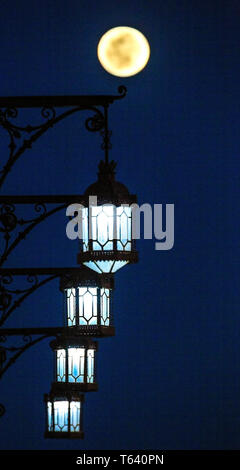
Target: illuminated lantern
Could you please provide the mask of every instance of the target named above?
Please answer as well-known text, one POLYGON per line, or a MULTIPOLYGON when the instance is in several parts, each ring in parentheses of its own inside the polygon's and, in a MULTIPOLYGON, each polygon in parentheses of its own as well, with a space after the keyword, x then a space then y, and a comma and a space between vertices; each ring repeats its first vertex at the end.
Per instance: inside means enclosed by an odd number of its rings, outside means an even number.
POLYGON ((72 334, 99 336, 113 336, 115 332, 113 325, 112 300, 112 294, 114 285, 114 281, 111 275, 105 276, 101 276, 89 269, 84 267, 79 269, 79 273, 74 275, 66 276, 61 279, 60 288, 64 293, 64 314, 65 326, 71 329, 72 334))
POLYGON ((83 438, 84 436, 82 425, 83 417, 83 408, 84 396, 81 394, 77 394, 73 392, 51 392, 49 395, 45 394, 44 399, 46 406, 46 425, 45 438, 83 438))
POLYGON ((135 248, 135 241, 132 237, 132 211, 131 204, 136 203, 136 196, 130 195, 126 186, 120 183, 115 180, 115 161, 110 163, 101 161, 99 165, 98 181, 88 187, 85 193, 86 205, 82 212, 82 245, 80 253, 78 255, 78 263, 82 263, 88 267, 99 273, 114 273, 122 267, 129 263, 137 262, 138 258, 135 248), (89 196, 93 196, 97 197, 97 205, 89 204, 89 196))
POLYGON ((96 359, 97 343, 87 338, 81 338, 69 337, 63 336, 51 342, 51 346, 54 351, 55 359, 55 381, 52 385, 52 390, 87 391, 97 390, 98 387, 96 381, 96 359))

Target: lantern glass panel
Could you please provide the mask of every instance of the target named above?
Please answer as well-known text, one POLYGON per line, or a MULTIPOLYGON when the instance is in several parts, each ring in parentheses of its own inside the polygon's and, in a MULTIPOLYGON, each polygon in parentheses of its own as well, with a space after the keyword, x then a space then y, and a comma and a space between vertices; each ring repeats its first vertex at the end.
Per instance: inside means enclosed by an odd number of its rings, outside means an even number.
POLYGON ((116 208, 117 228, 117 236, 116 234, 117 242, 117 250, 122 251, 120 250, 131 251, 131 235, 132 237, 131 230, 131 208, 129 207, 121 206, 116 208))
MULTIPOLYGON (((67 324, 69 327, 78 325, 82 326, 93 325, 98 325, 98 312, 101 325, 106 326, 110 326, 110 289, 97 287, 79 287, 77 288, 65 290, 67 298, 67 324), (69 291, 74 291, 75 297, 74 305, 68 301, 69 297, 69 291)), ((63 378, 64 358, 59 351, 57 365, 58 375, 63 378)), ((121 261, 115 261, 116 267, 117 269, 119 262, 121 265, 126 263, 121 261)))
POLYGON ((92 349, 88 349, 87 354, 87 382, 90 383, 94 383, 94 357, 95 351, 92 349))
POLYGON ((48 431, 53 431, 53 427, 52 414, 52 403, 50 402, 48 402, 47 405, 48 422, 48 431))
POLYGON ((117 261, 112 260, 108 261, 94 261, 84 262, 83 264, 90 268, 91 269, 99 273, 114 273, 119 269, 128 264, 128 261, 117 261))
POLYGON ((101 288, 101 324, 105 326, 109 326, 110 320, 110 290, 106 288, 101 288))
POLYGON ((80 430, 80 414, 81 404, 80 402, 72 401, 70 404, 70 432, 79 432, 80 430))
POLYGON ((66 353, 65 349, 58 349, 57 352, 57 381, 60 382, 65 382, 66 380, 66 353))
POLYGON ((82 225, 83 251, 89 251, 89 239, 92 239, 92 251, 105 251, 114 249, 114 244, 113 240, 117 240, 116 246, 118 251, 131 251, 132 223, 132 212, 131 207, 123 205, 117 207, 110 204, 106 204, 99 206, 91 206, 90 211, 88 208, 84 208, 82 219, 82 225))
POLYGON ((68 430, 68 410, 69 402, 67 401, 55 401, 53 402, 54 410, 54 431, 59 432, 67 432, 68 430))
POLYGON ((91 226, 92 232, 89 236, 93 241, 93 250, 113 250, 113 245, 114 215, 114 211, 115 207, 112 205, 104 205, 102 206, 91 206, 91 226))
POLYGON ((76 324, 76 289, 74 288, 68 288, 67 290, 66 288, 67 304, 67 312, 68 322, 68 326, 75 326, 76 324))
POLYGON ((84 376, 85 354, 85 349, 83 348, 68 348, 68 381, 70 382, 79 383, 83 383, 84 381, 84 376))
POLYGON ((97 287, 91 288, 87 288, 79 287, 78 289, 79 301, 79 324, 82 325, 96 325, 97 323, 97 287))
POLYGON ((87 251, 89 248, 88 228, 88 208, 82 208, 82 231, 83 247, 83 251, 87 251))

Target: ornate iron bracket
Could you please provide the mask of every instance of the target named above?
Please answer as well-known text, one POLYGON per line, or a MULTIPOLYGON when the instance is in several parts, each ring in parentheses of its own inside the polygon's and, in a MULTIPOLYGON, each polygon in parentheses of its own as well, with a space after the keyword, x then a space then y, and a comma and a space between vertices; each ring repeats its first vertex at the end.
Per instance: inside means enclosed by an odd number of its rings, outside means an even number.
MULTIPOLYGON (((41 341, 45 339, 53 336, 57 336, 58 330, 50 329, 43 334, 42 335, 40 329, 34 332, 29 329, 29 333, 27 330, 27 334, 23 333, 21 330, 17 331, 9 332, 6 330, 0 330, 0 343, 6 343, 7 337, 13 334, 22 336, 22 343, 16 346, 14 340, 14 346, 0 346, 0 380, 5 372, 9 369, 11 365, 15 363, 18 358, 26 351, 41 341), (32 339, 32 334, 39 336, 36 338, 32 339)), ((5 406, 2 404, 0 404, 0 418, 5 414, 5 406)))
POLYGON ((62 277, 62 276, 71 275, 75 273, 80 274, 82 268, 76 267, 78 268, 32 268, 0 269, 0 327, 4 324, 9 317, 17 308, 21 306, 25 299, 29 297, 34 292, 47 283, 54 279, 62 277), (16 285, 16 278, 19 279, 19 276, 24 277, 26 286, 27 287, 21 288, 14 287, 14 282, 16 285))
POLYGON ((9 156, 8 160, 3 168, 0 172, 0 188, 14 164, 26 149, 30 149, 33 143, 41 137, 48 130, 67 117, 79 111, 89 111, 93 113, 92 116, 86 119, 85 124, 86 129, 91 132, 100 132, 103 138, 102 148, 105 152, 105 160, 108 161, 108 151, 110 147, 110 133, 108 129, 108 108, 114 101, 125 97, 127 89, 123 86, 118 87, 119 95, 115 96, 107 95, 91 96, 55 96, 43 97, 39 96, 17 97, 0 97, 0 126, 8 133, 9 139, 9 156), (18 117, 18 110, 22 108, 37 108, 41 109, 41 116, 45 121, 37 125, 29 125, 21 126, 14 122, 18 117), (67 108, 68 109, 58 113, 55 108, 67 108))
MULTIPOLYGON (((43 340, 49 337, 57 336, 57 330, 47 332, 44 334, 34 339, 33 340, 30 334, 24 335, 22 333, 21 329, 17 332, 16 330, 13 334, 22 336, 22 344, 11 346, 0 346, 0 380, 4 374, 9 368, 13 364, 14 364, 19 357, 26 351, 31 347, 43 340), (8 353, 12 353, 11 357, 7 360, 8 353)), ((8 333, 7 330, 0 330, 0 342, 5 343, 8 336, 12 333, 8 333)), ((39 335, 39 332, 31 333, 31 330, 29 329, 30 333, 33 334, 39 335)))
POLYGON ((44 221, 52 215, 65 208, 70 204, 75 202, 80 204, 83 196, 75 196, 67 195, 65 196, 0 196, 0 231, 3 235, 3 244, 0 256, 0 267, 4 264, 10 254, 19 243, 24 240, 29 233, 40 223, 44 221), (31 205, 33 208, 33 215, 26 219, 16 214, 16 206, 21 205, 31 205))

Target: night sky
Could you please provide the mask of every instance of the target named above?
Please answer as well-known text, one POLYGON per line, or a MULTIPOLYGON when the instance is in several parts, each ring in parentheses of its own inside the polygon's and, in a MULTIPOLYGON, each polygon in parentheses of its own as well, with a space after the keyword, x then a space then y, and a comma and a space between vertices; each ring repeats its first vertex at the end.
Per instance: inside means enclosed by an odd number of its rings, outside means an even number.
MULTIPOLYGON (((130 191, 137 194, 139 203, 175 203, 175 245, 171 251, 155 251, 155 240, 139 240, 138 247, 140 260, 138 264, 125 267, 117 273, 114 306, 116 337, 99 340, 98 367, 99 392, 87 394, 84 407, 84 441, 44 440, 45 416, 43 394, 49 392, 53 378, 53 356, 48 340, 29 350, 8 370, 1 383, 0 400, 6 406, 6 414, 0 420, 0 449, 240 449, 240 414, 239 261, 240 257, 239 202, 239 88, 240 78, 239 55, 240 8, 238 0, 132 0, 110 1, 68 0, 16 1, 2 0, 0 16, 0 95, 54 95, 117 94, 118 85, 124 84, 128 90, 127 97, 111 106, 109 116, 112 139, 111 157, 118 162, 117 179, 127 185, 130 191), (118 78, 107 73, 97 61, 96 48, 101 35, 118 24, 138 28, 148 38, 151 48, 150 62, 142 72, 130 78, 118 78)), ((84 115, 78 112, 49 131, 19 159, 5 183, 2 194, 80 194, 96 179, 97 165, 103 154, 99 135, 87 132, 84 127, 84 115)), ((78 242, 68 240, 65 233, 66 219, 64 211, 38 226, 10 257, 5 267, 33 267, 76 266, 78 242)), ((32 295, 9 319, 4 327, 62 326, 63 302, 57 279, 32 295)), ((7 161, 8 141, 1 129, 1 162, 7 161)), ((37 110, 34 120, 40 122, 37 110)))

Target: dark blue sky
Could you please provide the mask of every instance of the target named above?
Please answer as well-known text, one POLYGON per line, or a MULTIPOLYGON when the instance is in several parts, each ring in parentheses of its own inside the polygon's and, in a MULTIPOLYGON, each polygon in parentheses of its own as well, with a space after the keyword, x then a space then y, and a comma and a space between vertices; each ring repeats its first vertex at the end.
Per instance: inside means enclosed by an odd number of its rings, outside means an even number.
MULTIPOLYGON (((47 341, 23 355, 2 379, 0 399, 6 406, 7 412, 0 422, 0 449, 240 449, 239 255, 239 95, 240 71, 239 64, 240 8, 238 0, 186 0, 78 1, 74 0, 2 1, 0 19, 0 95, 114 94, 121 83, 128 87, 128 96, 110 108, 110 127, 113 132, 111 157, 118 161, 118 179, 126 184, 131 192, 138 194, 139 203, 175 203, 175 246, 170 252, 154 251, 154 241, 141 240, 138 244, 140 263, 124 268, 117 273, 114 306, 116 338, 100 340, 98 359, 99 393, 87 394, 84 412, 85 441, 44 441, 44 415, 43 394, 49 392, 53 374, 53 357, 47 341), (96 50, 98 40, 105 31, 117 25, 133 26, 143 32, 151 44, 151 59, 143 72, 131 78, 121 79, 107 74, 97 61, 96 50)), ((82 116, 76 114, 47 133, 18 161, 4 186, 3 194, 80 194, 94 181, 98 162, 102 155, 99 136, 86 133, 82 116)), ((62 213, 41 225, 18 247, 5 266, 76 266, 77 243, 67 240, 65 233, 66 218, 62 213)), ((53 326, 62 324, 62 300, 57 280, 30 297, 5 326, 53 326)), ((6 143, 3 139, 1 154, 2 163, 7 156, 6 143)))

